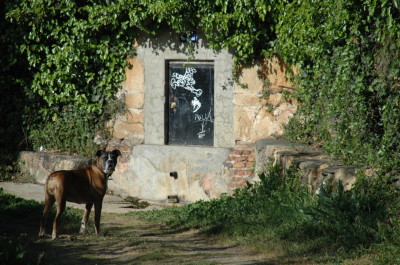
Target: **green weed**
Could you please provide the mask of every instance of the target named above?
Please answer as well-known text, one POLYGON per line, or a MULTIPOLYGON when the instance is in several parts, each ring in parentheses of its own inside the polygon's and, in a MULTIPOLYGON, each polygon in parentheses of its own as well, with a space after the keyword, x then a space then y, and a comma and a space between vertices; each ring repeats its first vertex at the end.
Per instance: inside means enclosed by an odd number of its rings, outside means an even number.
MULTIPOLYGON (((178 228, 196 228, 208 233, 225 237, 236 238, 242 243, 253 245, 257 250, 262 252, 263 246, 271 248, 271 242, 284 250, 287 254, 300 256, 309 255, 318 257, 324 260, 343 258, 365 252, 379 244, 385 243, 393 247, 400 238, 399 234, 391 231, 398 230, 400 221, 396 211, 399 207, 398 190, 389 176, 373 178, 360 175, 352 190, 345 191, 341 182, 335 188, 328 185, 321 187, 319 194, 315 195, 310 194, 300 180, 299 176, 295 170, 290 169, 283 174, 282 169, 276 166, 271 166, 268 171, 260 175, 260 182, 243 189, 236 190, 232 196, 224 195, 217 199, 209 201, 201 201, 182 207, 173 207, 163 210, 135 213, 139 217, 149 221, 161 223, 178 228)), ((386 255, 394 255, 398 248, 386 255)), ((382 255, 382 260, 387 259, 382 255)))
MULTIPOLYGON (((26 264, 26 251, 28 246, 36 239, 39 228, 39 224, 42 213, 44 207, 43 203, 39 203, 32 200, 27 200, 5 193, 3 189, 0 189, 0 264, 26 264)), ((67 208, 61 218, 61 227, 62 231, 68 231, 78 232, 79 228, 82 211, 77 209, 67 208)), ((47 231, 51 231, 52 221, 55 215, 55 209, 53 209, 48 219, 47 226, 46 225, 47 231)))

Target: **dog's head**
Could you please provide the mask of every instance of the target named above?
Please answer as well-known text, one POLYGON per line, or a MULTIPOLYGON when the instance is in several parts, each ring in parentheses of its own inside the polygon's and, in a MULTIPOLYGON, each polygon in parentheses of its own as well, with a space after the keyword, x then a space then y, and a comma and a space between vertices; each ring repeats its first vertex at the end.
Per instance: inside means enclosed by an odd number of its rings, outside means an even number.
POLYGON ((119 150, 107 151, 102 150, 98 150, 96 154, 97 158, 97 165, 100 169, 101 171, 107 175, 111 175, 115 170, 115 168, 117 164, 117 157, 121 155, 121 153, 119 150))

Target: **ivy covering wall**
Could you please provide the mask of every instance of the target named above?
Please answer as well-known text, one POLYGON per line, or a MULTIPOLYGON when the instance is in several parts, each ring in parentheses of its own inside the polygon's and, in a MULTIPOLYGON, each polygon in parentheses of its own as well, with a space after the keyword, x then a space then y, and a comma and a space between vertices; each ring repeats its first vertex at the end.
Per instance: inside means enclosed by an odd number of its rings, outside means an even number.
POLYGON ((94 125, 110 118, 115 111, 110 106, 125 77, 126 58, 134 55, 133 43, 139 35, 154 35, 161 30, 171 30, 177 32, 198 30, 204 32, 212 49, 229 49, 234 53, 237 75, 243 66, 254 64, 273 55, 281 58, 296 69, 296 74, 288 72, 298 89, 291 95, 300 101, 299 113, 288 125, 287 136, 294 140, 311 143, 320 142, 326 150, 350 163, 365 163, 396 168, 400 160, 400 62, 399 58, 400 32, 400 10, 398 0, 336 0, 305 0, 301 1, 279 0, 271 1, 251 0, 159 0, 80 1, 74 0, 7 0, 2 2, 2 36, 0 44, 10 52, 1 55, 2 65, 17 66, 19 71, 9 67, 3 68, 1 74, 7 78, 1 89, 8 89, 22 94, 28 103, 17 111, 21 118, 20 127, 25 130, 24 139, 35 148, 53 142, 55 149, 72 149, 67 145, 60 147, 51 132, 63 130, 63 126, 69 123, 63 143, 83 136, 81 132, 86 131, 84 143, 71 144, 77 152, 82 152, 80 145, 90 144, 99 128, 94 125), (68 132, 79 127, 83 131, 68 132), (87 124, 89 128, 82 128, 80 124, 87 124))
POLYGON ((294 78, 298 89, 293 96, 299 100, 300 110, 296 117, 288 124, 287 133, 293 140, 305 141, 309 143, 319 141, 327 151, 353 164, 366 164, 382 167, 398 168, 400 159, 400 26, 400 15, 399 2, 390 0, 374 1, 353 1, 340 0, 336 1, 295 1, 285 4, 280 12, 279 21, 276 28, 277 37, 272 51, 281 56, 286 62, 297 66, 300 70, 294 78))

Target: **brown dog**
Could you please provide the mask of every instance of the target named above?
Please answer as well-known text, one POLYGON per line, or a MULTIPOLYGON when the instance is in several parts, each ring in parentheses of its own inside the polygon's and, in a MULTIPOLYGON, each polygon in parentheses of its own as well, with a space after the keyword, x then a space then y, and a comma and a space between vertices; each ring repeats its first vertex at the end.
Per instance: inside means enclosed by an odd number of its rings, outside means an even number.
POLYGON ((106 151, 100 150, 96 153, 97 159, 96 163, 78 170, 60 171, 54 172, 48 176, 45 186, 45 205, 43 214, 41 219, 39 236, 42 237, 45 233, 45 222, 52 207, 57 201, 57 212, 53 224, 52 238, 57 239, 57 227, 60 217, 64 210, 66 205, 66 201, 82 204, 86 203, 85 211, 81 223, 80 234, 85 231, 92 206, 94 205, 95 211, 94 221, 96 234, 100 234, 100 221, 102 204, 107 188, 107 182, 109 178, 114 171, 117 163, 117 157, 121 155, 120 150, 106 151))

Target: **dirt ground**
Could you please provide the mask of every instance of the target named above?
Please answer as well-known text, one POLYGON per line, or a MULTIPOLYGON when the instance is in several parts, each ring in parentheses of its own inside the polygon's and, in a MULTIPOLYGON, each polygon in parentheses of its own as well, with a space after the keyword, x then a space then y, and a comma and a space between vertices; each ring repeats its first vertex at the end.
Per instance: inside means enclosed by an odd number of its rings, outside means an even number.
POLYGON ((33 248, 33 254, 37 255, 40 260, 40 264, 115 264, 205 264, 273 264, 265 262, 235 246, 222 246, 205 237, 200 235, 195 231, 176 231, 149 224, 123 214, 113 214, 107 213, 101 221, 105 236, 95 236, 91 230, 87 235, 69 234, 62 234, 60 239, 53 241, 50 237, 36 241, 33 248))
MULTIPOLYGON (((259 255, 254 255, 240 247, 232 245, 224 245, 193 230, 173 230, 169 228, 144 222, 131 215, 125 213, 131 210, 122 199, 116 196, 107 196, 101 222, 101 226, 104 236, 94 236, 92 225, 93 214, 89 223, 90 229, 85 235, 80 235, 75 231, 61 230, 60 240, 52 240, 48 231, 48 236, 42 239, 37 238, 39 219, 36 224, 21 224, 21 235, 30 239, 27 256, 31 264, 38 264, 42 265, 51 264, 83 264, 88 265, 121 264, 281 264, 276 260, 267 260, 259 255)), ((0 185, 5 191, 27 199, 42 201, 43 186, 35 184, 6 183, 2 181, 0 185)), ((160 204, 152 204, 148 209, 161 208, 160 204)))

